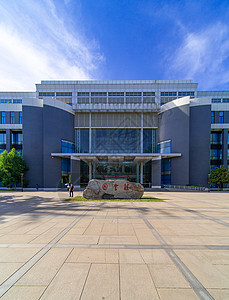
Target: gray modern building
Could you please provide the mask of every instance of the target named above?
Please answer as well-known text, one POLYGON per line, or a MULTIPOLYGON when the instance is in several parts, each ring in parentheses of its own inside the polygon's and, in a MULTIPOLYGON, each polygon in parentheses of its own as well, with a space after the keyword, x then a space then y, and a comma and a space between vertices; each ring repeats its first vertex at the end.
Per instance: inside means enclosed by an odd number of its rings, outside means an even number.
POLYGON ((49 189, 61 188, 66 182, 72 182, 75 186, 84 185, 92 178, 102 179, 119 178, 125 178, 131 181, 139 182, 149 187, 160 187, 164 185, 196 185, 207 186, 208 176, 212 168, 219 167, 223 165, 229 169, 229 91, 198 91, 198 84, 188 80, 127 80, 123 81, 43 81, 36 85, 36 92, 0 92, 0 152, 14 148, 22 154, 29 168, 26 176, 29 182, 29 188, 35 188, 37 183, 40 188, 49 189))

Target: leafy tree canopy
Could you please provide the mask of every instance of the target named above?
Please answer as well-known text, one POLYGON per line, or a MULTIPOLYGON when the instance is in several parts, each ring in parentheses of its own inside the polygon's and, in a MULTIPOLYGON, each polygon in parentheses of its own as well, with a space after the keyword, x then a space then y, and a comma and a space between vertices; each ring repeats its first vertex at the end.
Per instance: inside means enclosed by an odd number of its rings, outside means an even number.
POLYGON ((219 187, 223 185, 225 183, 229 183, 229 177, 227 169, 223 166, 220 168, 218 168, 218 167, 214 170, 211 171, 210 176, 210 182, 212 186, 218 185, 217 186, 219 187))
POLYGON ((16 186, 21 180, 21 173, 25 173, 28 169, 22 156, 13 148, 9 153, 6 150, 0 154, 0 179, 4 186, 10 187, 13 186, 17 187, 16 186))

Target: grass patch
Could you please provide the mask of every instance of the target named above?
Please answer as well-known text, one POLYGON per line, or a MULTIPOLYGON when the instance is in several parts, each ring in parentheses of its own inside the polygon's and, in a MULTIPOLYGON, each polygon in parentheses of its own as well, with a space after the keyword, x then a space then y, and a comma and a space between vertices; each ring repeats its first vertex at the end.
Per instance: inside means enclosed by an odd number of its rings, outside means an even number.
POLYGON ((137 199, 95 199, 87 199, 81 196, 77 196, 75 197, 66 199, 63 201, 100 201, 104 202, 108 201, 123 202, 156 202, 163 202, 163 200, 154 197, 146 196, 141 197, 143 198, 137 199))

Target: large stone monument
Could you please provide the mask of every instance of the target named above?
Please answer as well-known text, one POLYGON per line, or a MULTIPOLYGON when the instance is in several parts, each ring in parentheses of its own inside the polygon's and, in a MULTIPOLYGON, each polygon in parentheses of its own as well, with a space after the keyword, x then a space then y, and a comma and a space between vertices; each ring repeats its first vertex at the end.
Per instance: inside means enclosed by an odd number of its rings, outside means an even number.
POLYGON ((93 179, 91 180, 90 180, 86 188, 83 193, 83 197, 87 199, 140 199, 144 193, 144 189, 142 185, 138 183, 132 182, 130 182, 126 180, 101 180, 93 179))

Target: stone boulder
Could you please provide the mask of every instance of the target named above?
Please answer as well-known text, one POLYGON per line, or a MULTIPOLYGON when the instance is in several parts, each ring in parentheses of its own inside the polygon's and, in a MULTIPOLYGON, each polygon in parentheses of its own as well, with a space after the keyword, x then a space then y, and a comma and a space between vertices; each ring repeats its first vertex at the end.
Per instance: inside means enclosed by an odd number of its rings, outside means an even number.
POLYGON ((93 179, 91 180, 90 180, 86 188, 83 193, 83 197, 87 199, 140 199, 144 193, 144 189, 142 185, 138 183, 132 182, 130 182, 126 180, 101 180, 93 179))

